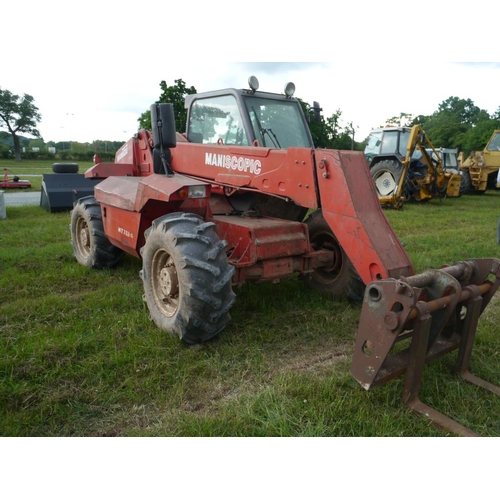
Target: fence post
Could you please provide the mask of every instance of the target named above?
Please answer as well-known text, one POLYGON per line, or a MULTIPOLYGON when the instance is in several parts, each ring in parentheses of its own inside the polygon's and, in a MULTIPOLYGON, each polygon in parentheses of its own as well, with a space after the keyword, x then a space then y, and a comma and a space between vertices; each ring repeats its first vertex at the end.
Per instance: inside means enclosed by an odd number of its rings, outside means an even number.
POLYGON ((6 217, 6 211, 5 202, 4 191, 1 191, 0 189, 0 219, 5 219, 6 217))

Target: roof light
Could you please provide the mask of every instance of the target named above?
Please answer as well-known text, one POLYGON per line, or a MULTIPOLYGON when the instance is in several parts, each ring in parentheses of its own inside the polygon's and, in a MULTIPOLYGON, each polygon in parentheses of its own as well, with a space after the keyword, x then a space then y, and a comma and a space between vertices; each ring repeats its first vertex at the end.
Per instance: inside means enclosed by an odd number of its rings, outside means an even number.
POLYGON ((259 83, 258 79, 254 76, 250 76, 248 80, 248 83, 252 91, 255 92, 259 87, 259 83))
POLYGON ((284 92, 287 97, 291 97, 294 95, 295 91, 295 85, 293 82, 289 82, 285 85, 284 92))

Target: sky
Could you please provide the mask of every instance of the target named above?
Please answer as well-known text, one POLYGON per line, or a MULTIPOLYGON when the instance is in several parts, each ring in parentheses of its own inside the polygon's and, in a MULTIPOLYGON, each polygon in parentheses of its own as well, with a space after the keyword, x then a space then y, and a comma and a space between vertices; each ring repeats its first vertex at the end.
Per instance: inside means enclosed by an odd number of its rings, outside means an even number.
MULTIPOLYGON (((401 3, 396 1, 356 2, 327 11, 322 3, 313 1, 292 10, 258 0, 243 10, 235 10, 235 4, 227 1, 195 4, 188 8, 154 0, 143 5, 128 0, 72 2, 47 0, 23 2, 23 12, 10 3, 1 9, 12 22, 2 24, 2 63, 0 67, 0 88, 20 95, 31 94, 42 116, 37 128, 45 141, 67 141, 90 142, 97 140, 127 141, 137 130, 137 119, 161 95, 160 82, 164 79, 170 86, 180 79, 200 92, 231 87, 247 88, 248 77, 254 74, 260 81, 260 90, 281 93, 286 83, 293 80, 296 87, 296 96, 309 103, 320 102, 325 118, 341 110, 341 126, 353 122, 358 142, 363 140, 372 128, 384 125, 386 120, 401 113, 428 115, 436 111, 441 102, 452 96, 471 100, 479 107, 493 114, 500 106, 500 62, 488 62, 495 54, 482 49, 495 48, 482 33, 481 50, 474 49, 479 37, 460 35, 453 18, 435 3, 422 0, 422 13, 431 8, 436 17, 447 14, 449 30, 440 37, 421 36, 418 40, 398 40, 394 28, 402 13, 401 3), (382 20, 375 20, 377 5, 384 7, 382 20)), ((456 22, 463 21, 468 11, 456 13, 456 22)), ((474 3, 480 8, 483 0, 474 3)))

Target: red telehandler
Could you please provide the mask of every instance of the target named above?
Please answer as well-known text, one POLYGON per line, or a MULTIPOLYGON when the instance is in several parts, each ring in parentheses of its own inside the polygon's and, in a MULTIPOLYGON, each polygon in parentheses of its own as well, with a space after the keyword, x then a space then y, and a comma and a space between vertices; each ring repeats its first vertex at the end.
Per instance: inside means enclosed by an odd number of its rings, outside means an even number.
MULTIPOLYGON (((260 92, 256 78, 249 78, 249 89, 229 89, 186 96, 188 119, 185 134, 176 133, 172 104, 152 104, 152 131, 141 130, 119 149, 114 163, 97 163, 85 173, 85 178, 102 180, 94 187, 94 196, 81 197, 73 207, 70 227, 76 261, 93 268, 115 267, 125 252, 141 259, 144 297, 155 325, 190 344, 208 341, 227 326, 235 299, 232 285, 246 281, 273 282, 298 274, 311 288, 336 295, 347 294, 363 302, 351 374, 366 390, 406 373, 402 402, 440 426, 462 436, 475 433, 419 401, 419 389, 425 362, 458 349, 457 372, 467 380, 500 394, 500 389, 468 373, 468 366, 478 319, 500 284, 500 261, 496 259, 473 259, 418 275, 382 211, 363 152, 315 149, 301 105, 293 96, 294 84, 287 84, 284 94, 260 92)), ((315 102, 312 115, 320 112, 315 102)))

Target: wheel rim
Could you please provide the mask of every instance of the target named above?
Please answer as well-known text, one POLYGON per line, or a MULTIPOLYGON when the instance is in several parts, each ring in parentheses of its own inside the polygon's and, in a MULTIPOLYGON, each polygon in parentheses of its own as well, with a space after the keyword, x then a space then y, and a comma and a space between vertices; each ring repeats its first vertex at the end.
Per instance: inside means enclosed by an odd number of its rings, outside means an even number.
POLYGON ((374 179, 375 187, 376 185, 377 190, 381 196, 386 196, 393 193, 397 188, 397 182, 394 176, 391 172, 385 170, 380 172, 374 179))
POLYGON ((77 236, 76 243, 79 252, 81 256, 85 259, 90 255, 91 247, 91 241, 90 230, 86 220, 80 217, 77 221, 76 224, 75 232, 77 236))
POLYGON ((164 315, 171 317, 176 313, 179 302, 179 284, 177 272, 173 259, 165 250, 159 249, 154 255, 152 261, 151 270, 152 290, 156 304, 164 315))
POLYGON ((330 284, 337 280, 343 265, 343 260, 341 247, 333 236, 328 233, 319 233, 311 240, 312 247, 316 250, 328 250, 332 252, 333 256, 331 265, 319 268, 314 271, 315 279, 319 282, 326 285, 330 284))

